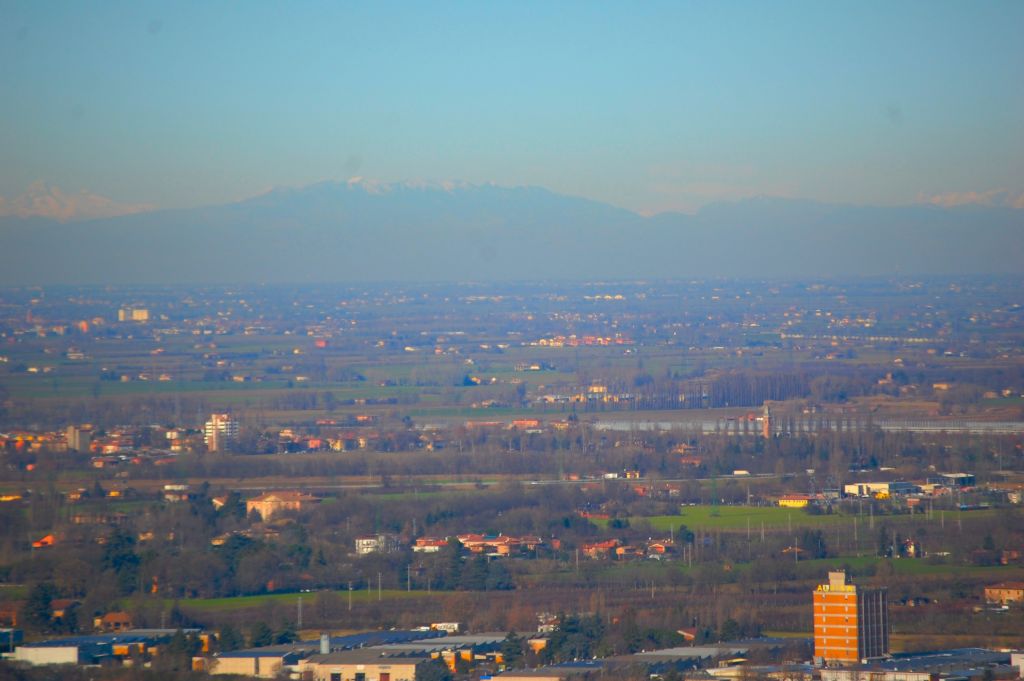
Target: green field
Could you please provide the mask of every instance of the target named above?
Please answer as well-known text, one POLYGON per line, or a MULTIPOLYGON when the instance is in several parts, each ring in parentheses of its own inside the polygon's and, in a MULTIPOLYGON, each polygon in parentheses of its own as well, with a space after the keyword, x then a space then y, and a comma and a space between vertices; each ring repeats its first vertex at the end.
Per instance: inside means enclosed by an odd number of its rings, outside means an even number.
MULTIPOLYGON (((165 599, 165 605, 170 608, 175 602, 181 607, 200 612, 226 612, 254 608, 270 604, 293 605, 297 603, 299 598, 303 598, 306 605, 311 605, 320 593, 329 593, 346 603, 350 593, 346 590, 320 592, 271 594, 203 599, 184 599, 176 601, 165 599)), ((428 594, 422 591, 412 591, 385 589, 380 592, 380 600, 389 600, 426 597, 428 594)), ((376 589, 351 591, 352 602, 357 604, 377 601, 378 595, 376 589)))
MULTIPOLYGON (((628 518, 631 524, 641 521, 648 521, 655 530, 667 531, 684 526, 691 530, 745 530, 749 526, 752 531, 761 529, 762 524, 767 529, 774 529, 791 527, 819 527, 849 520, 851 516, 841 514, 819 515, 811 515, 801 510, 776 507, 726 506, 696 505, 698 506, 682 506, 680 515, 670 515, 628 518)), ((593 520, 599 527, 607 527, 609 520, 593 520)))
POLYGON ((446 489, 448 490, 420 491, 392 492, 369 494, 365 495, 367 500, 393 501, 422 500, 433 499, 437 498, 444 499, 449 498, 454 493, 458 493, 459 490, 446 489))
POLYGON ((803 561, 805 564, 820 565, 823 571, 848 566, 856 570, 878 565, 888 561, 896 574, 920 576, 945 576, 952 575, 990 578, 994 580, 1016 580, 1021 574, 1020 568, 1013 566, 980 566, 951 562, 932 563, 928 560, 904 558, 894 560, 875 556, 867 556, 859 557, 850 556, 803 561))
MULTIPOLYGON (((653 529, 664 531, 684 526, 691 530, 744 530, 759 531, 762 526, 767 530, 831 526, 841 523, 852 523, 855 515, 840 513, 812 515, 802 510, 777 507, 726 506, 697 505, 693 506, 680 506, 680 515, 666 515, 628 518, 632 526, 641 521, 648 521, 653 529)), ((875 515, 875 522, 906 522, 923 519, 921 515, 901 515, 875 515)), ((962 514, 963 519, 988 517, 1000 513, 993 509, 968 511, 962 514)), ((955 511, 944 511, 946 522, 955 522, 959 514, 955 511)), ((608 526, 608 520, 594 519, 594 523, 603 529, 608 526)), ((866 524, 869 517, 863 513, 859 519, 866 524)), ((938 523, 940 514, 937 510, 933 521, 938 523)))

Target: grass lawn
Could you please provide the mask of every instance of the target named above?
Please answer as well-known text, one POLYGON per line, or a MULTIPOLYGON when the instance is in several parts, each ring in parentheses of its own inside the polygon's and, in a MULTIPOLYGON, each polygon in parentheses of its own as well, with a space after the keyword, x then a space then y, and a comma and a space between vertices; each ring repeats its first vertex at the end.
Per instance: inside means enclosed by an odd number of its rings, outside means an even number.
POLYGON ((4 585, 0 585, 0 602, 23 600, 27 597, 29 590, 27 586, 18 584, 6 584, 4 585))

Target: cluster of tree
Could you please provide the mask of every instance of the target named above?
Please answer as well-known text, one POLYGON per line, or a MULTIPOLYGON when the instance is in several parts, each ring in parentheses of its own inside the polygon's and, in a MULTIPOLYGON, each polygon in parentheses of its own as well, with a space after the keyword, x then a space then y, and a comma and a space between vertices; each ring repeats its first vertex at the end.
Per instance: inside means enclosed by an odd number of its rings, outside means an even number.
POLYGON ((229 622, 221 624, 217 631, 216 644, 216 650, 227 652, 242 649, 248 647, 261 647, 280 644, 287 644, 298 640, 298 635, 293 624, 285 620, 278 629, 273 629, 262 619, 253 623, 248 629, 248 637, 238 628, 229 622))
POLYGON ((38 582, 30 590, 23 606, 21 619, 26 630, 30 632, 47 634, 70 633, 78 631, 78 606, 73 603, 62 609, 59 616, 54 615, 53 601, 58 598, 59 594, 58 590, 54 584, 47 582, 38 582))
POLYGON ((490 560, 487 556, 479 554, 468 556, 462 546, 456 539, 452 538, 444 549, 431 562, 431 568, 428 572, 428 577, 437 589, 481 591, 510 590, 515 587, 505 561, 500 559, 490 560))

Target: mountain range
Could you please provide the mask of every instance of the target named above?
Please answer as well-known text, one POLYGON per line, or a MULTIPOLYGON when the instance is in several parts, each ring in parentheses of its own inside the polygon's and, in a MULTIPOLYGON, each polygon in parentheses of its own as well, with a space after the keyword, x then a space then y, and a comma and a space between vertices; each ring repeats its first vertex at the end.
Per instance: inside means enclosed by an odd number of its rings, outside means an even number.
POLYGON ((930 205, 868 207, 766 198, 708 205, 696 214, 665 213, 648 217, 596 201, 557 194, 541 188, 458 184, 385 184, 353 181, 321 183, 300 188, 276 189, 245 201, 190 209, 159 210, 67 223, 36 217, 0 217, 0 285, 51 284, 95 284, 513 280, 582 280, 659 277, 696 278, 720 277, 771 278, 1001 273, 1024 274, 1024 210, 1001 206, 970 205, 947 208, 930 205))

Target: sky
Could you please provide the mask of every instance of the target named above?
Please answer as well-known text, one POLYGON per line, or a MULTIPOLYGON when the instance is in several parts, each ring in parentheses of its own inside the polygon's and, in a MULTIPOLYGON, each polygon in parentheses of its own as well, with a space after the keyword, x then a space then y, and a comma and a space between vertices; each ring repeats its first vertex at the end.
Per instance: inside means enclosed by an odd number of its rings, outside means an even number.
POLYGON ((692 212, 709 203, 766 195, 869 205, 1003 203, 1024 208, 1024 2, 946 1, 614 2, 49 2, 0 0, 0 214, 63 211, 64 218, 234 202, 273 188, 362 176, 382 181, 439 180, 540 186, 649 214, 672 210, 692 212))

